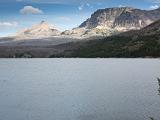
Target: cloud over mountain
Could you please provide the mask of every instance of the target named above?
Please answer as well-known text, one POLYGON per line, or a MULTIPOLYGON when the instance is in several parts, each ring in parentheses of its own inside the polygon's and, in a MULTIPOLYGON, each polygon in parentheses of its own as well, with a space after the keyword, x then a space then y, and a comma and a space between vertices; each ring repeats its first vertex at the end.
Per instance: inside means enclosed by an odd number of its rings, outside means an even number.
POLYGON ((157 5, 154 5, 150 6, 150 9, 158 9, 160 7, 157 5))
POLYGON ((20 11, 21 14, 43 14, 43 11, 41 9, 33 7, 34 6, 24 6, 20 11))
POLYGON ((10 27, 15 27, 19 24, 16 22, 0 22, 0 28, 4 28, 2 29, 10 27))

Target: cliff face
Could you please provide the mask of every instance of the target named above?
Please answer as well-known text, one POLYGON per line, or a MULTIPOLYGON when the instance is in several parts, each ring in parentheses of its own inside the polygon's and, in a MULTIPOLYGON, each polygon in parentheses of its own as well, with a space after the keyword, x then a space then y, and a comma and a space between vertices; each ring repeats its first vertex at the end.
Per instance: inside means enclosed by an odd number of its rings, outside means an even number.
POLYGON ((93 13, 89 19, 88 19, 83 23, 79 26, 79 28, 94 29, 92 28, 105 29, 115 29, 119 31, 124 31, 136 29, 139 29, 144 27, 159 19, 160 19, 160 8, 155 10, 148 11, 144 10, 136 9, 128 7, 122 7, 120 8, 109 8, 98 10, 94 13, 93 13))

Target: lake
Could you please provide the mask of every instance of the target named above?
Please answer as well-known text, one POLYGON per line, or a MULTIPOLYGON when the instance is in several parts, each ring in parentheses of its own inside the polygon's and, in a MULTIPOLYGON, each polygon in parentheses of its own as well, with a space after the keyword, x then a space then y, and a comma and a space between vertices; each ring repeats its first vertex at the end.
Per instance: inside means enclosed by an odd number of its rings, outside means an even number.
POLYGON ((160 120, 160 96, 158 92, 159 87, 157 77, 160 77, 160 59, 0 59, 0 120, 150 120, 152 117, 156 120, 160 120))

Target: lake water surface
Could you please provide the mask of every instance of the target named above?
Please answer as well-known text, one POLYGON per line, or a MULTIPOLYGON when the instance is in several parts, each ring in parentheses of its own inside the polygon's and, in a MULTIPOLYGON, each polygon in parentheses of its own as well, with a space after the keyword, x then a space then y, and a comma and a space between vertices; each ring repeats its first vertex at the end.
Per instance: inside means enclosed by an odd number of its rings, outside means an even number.
POLYGON ((158 91, 159 87, 157 77, 160 77, 160 59, 0 59, 0 120, 151 120, 148 118, 152 117, 156 120, 160 120, 160 95, 158 95, 158 91))

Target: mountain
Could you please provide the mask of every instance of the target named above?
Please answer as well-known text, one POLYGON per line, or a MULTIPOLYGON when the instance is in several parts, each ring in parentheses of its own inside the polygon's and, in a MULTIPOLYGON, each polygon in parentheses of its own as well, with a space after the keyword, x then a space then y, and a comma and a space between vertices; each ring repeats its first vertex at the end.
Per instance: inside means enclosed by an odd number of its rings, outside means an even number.
POLYGON ((93 58, 98 57, 105 58, 114 57, 116 58, 121 57, 125 58, 146 57, 160 57, 160 20, 157 21, 139 30, 130 31, 116 35, 107 37, 92 37, 85 39, 81 40, 75 39, 76 40, 72 40, 69 38, 63 38, 63 39, 59 37, 58 38, 52 37, 54 38, 47 38, 31 40, 12 41, 4 43, 5 42, 0 43, 0 57, 32 57, 38 57, 36 58, 43 57, 72 57, 89 58, 93 58))
POLYGON ((31 38, 29 39, 39 38, 48 37, 61 35, 59 34, 62 33, 55 28, 50 26, 47 22, 43 21, 38 24, 34 25, 30 28, 25 29, 18 32, 16 36, 16 39, 26 39, 27 37, 27 39, 31 38))
POLYGON ((159 19, 160 19, 160 8, 153 10, 142 10, 134 8, 128 7, 114 7, 116 8, 112 8, 100 9, 93 13, 90 18, 89 18, 78 27, 74 28, 71 30, 67 30, 63 32, 58 31, 56 28, 50 26, 47 22, 43 21, 37 25, 33 25, 31 28, 22 30, 17 34, 16 39, 28 39, 41 38, 54 36, 63 37, 67 37, 82 38, 87 38, 95 36, 102 36, 102 37, 114 35, 124 32, 132 30, 138 30, 142 28, 143 28, 159 19))
POLYGON ((108 36, 113 35, 118 33, 133 30, 137 30, 143 28, 148 25, 154 22, 159 19, 160 19, 160 8, 153 10, 142 10, 134 8, 128 7, 114 7, 116 8, 112 8, 100 9, 93 13, 90 18, 89 18, 78 27, 70 31, 66 31, 63 33, 66 34, 65 32, 66 32, 71 35, 76 35, 76 33, 78 32, 77 36, 78 35, 85 36, 95 36, 93 35, 108 36), (77 31, 83 31, 80 33, 77 31))
POLYGON ((88 19, 83 23, 79 26, 80 28, 84 27, 89 29, 97 27, 98 28, 106 28, 110 29, 113 28, 121 30, 125 29, 126 30, 134 29, 138 29, 142 28, 159 19, 160 19, 160 8, 155 10, 149 10, 151 11, 137 9, 129 7, 122 7, 120 8, 109 8, 97 10, 97 11, 90 16, 92 17, 88 19))
POLYGON ((126 58, 145 57, 160 57, 160 20, 157 21, 139 30, 132 31, 126 32, 125 33, 113 36, 107 37, 103 39, 96 39, 84 42, 74 42, 66 44, 60 45, 58 46, 61 47, 65 50, 62 53, 58 54, 54 53, 56 54, 51 55, 51 57, 71 57, 90 58, 100 57, 103 58, 114 57, 116 58, 121 57, 126 58), (71 48, 67 48, 68 45, 71 48), (67 47, 66 48, 66 49, 63 48, 67 47))

